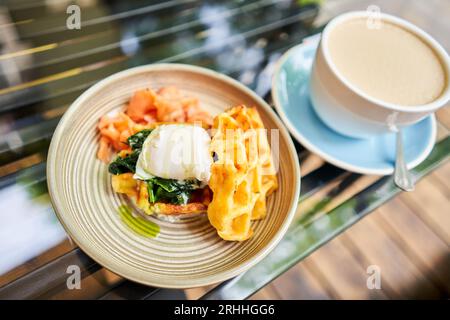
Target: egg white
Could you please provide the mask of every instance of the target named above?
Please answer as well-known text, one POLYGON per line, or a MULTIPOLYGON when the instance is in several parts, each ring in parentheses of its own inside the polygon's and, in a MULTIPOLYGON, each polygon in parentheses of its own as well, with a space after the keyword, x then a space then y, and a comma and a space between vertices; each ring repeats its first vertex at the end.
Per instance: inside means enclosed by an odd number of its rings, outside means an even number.
POLYGON ((199 126, 184 124, 170 124, 159 126, 151 132, 144 142, 137 163, 134 178, 142 180, 148 180, 156 177, 180 180, 196 179, 206 184, 210 178, 210 168, 213 161, 210 149, 211 138, 206 130, 199 126))

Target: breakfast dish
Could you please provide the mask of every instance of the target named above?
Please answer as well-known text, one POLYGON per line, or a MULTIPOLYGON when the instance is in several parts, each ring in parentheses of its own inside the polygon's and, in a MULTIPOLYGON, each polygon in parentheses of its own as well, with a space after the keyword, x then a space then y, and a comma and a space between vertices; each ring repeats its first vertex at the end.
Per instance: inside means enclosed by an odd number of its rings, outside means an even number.
MULTIPOLYGON (((257 263, 267 255, 281 239, 291 222, 298 203, 301 178, 296 150, 286 129, 268 105, 252 91, 231 78, 210 70, 193 66, 176 64, 153 64, 123 71, 108 77, 92 86, 73 103, 62 118, 53 136, 48 154, 47 169, 48 188, 56 215, 73 241, 88 255, 101 265, 124 278, 150 286, 170 288, 189 288, 217 283, 238 275, 257 263), (142 184, 132 171, 116 174, 109 173, 110 163, 139 147, 139 143, 154 134, 154 141, 169 141, 171 135, 204 136, 203 129, 207 132, 206 144, 218 151, 208 160, 217 165, 220 150, 213 141, 222 118, 239 123, 249 122, 258 129, 263 123, 272 153, 277 151, 281 156, 280 162, 273 156, 277 189, 270 193, 270 179, 262 181, 247 192, 238 195, 250 195, 253 200, 257 193, 266 190, 265 205, 265 217, 251 220, 250 225, 241 223, 241 219, 247 222, 249 214, 240 218, 231 211, 223 211, 213 226, 208 215, 213 203, 239 208, 230 197, 216 197, 222 185, 215 173, 228 171, 210 170, 209 182, 202 165, 191 169, 189 175, 183 177, 184 171, 166 170, 177 180, 184 177, 204 180, 200 187, 208 191, 210 198, 202 194, 194 199, 191 195, 201 189, 192 190, 187 205, 170 203, 166 200, 158 200, 147 215, 138 205, 137 183, 142 184), (153 91, 145 93, 134 111, 128 110, 135 93, 148 88, 153 91), (155 104, 146 102, 148 94, 159 96, 165 91, 165 98, 155 104), (186 99, 168 99, 168 88, 176 95, 174 88, 186 99), (242 241, 225 241, 217 232, 225 234, 242 241), (124 179, 118 179, 118 185, 112 185, 113 178, 122 174, 124 179), (243 228, 229 232, 231 225, 243 228), (156 137, 158 126, 163 134, 156 137), (189 203, 196 203, 198 208, 189 207, 189 203)), ((260 161, 250 160, 246 170, 238 171, 242 181, 259 170, 271 168, 263 160, 269 152, 261 152, 260 161)), ((153 170, 165 179, 169 178, 164 169, 153 162, 154 153, 148 152, 149 158, 141 159, 142 177, 153 170)), ((152 177, 155 181, 152 191, 162 196, 167 196, 158 187, 172 189, 172 185, 159 184, 160 180, 152 177)), ((196 143, 195 153, 202 157, 202 148, 196 143)), ((141 150, 154 148, 143 141, 141 150)), ((247 211, 258 208, 251 203, 245 207, 247 211)), ((159 147, 161 155, 172 153, 159 147)), ((140 156, 135 155, 136 169, 140 156)), ((184 196, 170 198, 184 200, 184 196)))
POLYGON ((200 108, 197 98, 183 96, 177 87, 163 87, 157 91, 148 89, 136 91, 128 102, 124 111, 102 116, 98 124, 98 128, 100 135, 97 157, 102 161, 109 164, 109 171, 112 175, 111 181, 114 192, 128 195, 146 215, 158 214, 169 215, 204 213, 210 200, 210 190, 206 188, 209 177, 209 166, 212 161, 208 149, 210 137, 201 125, 208 127, 213 122, 210 114, 200 108), (187 156, 195 156, 195 166, 186 167, 190 164, 176 163, 183 155, 179 154, 176 159, 169 159, 173 151, 183 151, 185 142, 191 144, 189 150, 195 153, 187 156), (111 162, 111 152, 119 152, 111 162), (193 137, 197 139, 194 144, 193 137))
POLYGON ((161 87, 157 92, 150 89, 136 91, 123 111, 105 115, 100 118, 98 125, 100 136, 97 157, 108 165, 113 190, 130 198, 144 215, 171 216, 191 215, 207 213, 210 222, 217 230, 219 236, 224 240, 237 241, 247 240, 252 236, 251 221, 264 218, 266 214, 266 197, 277 188, 277 179, 270 148, 263 123, 257 110, 243 106, 234 107, 216 116, 213 121, 209 113, 200 108, 198 100, 194 97, 183 95, 177 87, 161 87), (111 162, 111 151, 119 152, 111 162), (205 129, 212 129, 211 136, 205 129), (217 158, 213 162, 213 155, 217 158))
POLYGON ((158 122, 167 123, 173 122, 178 123, 190 123, 199 122, 206 126, 212 125, 212 118, 210 114, 204 110, 200 108, 199 101, 194 97, 184 96, 175 86, 168 86, 155 91, 148 89, 137 90, 132 96, 126 106, 126 110, 118 113, 118 111, 102 116, 99 122, 98 127, 100 134, 100 145, 97 155, 103 162, 109 162, 111 147, 114 151, 118 151, 128 149, 127 139, 132 135, 137 133, 145 129, 153 129, 158 122))

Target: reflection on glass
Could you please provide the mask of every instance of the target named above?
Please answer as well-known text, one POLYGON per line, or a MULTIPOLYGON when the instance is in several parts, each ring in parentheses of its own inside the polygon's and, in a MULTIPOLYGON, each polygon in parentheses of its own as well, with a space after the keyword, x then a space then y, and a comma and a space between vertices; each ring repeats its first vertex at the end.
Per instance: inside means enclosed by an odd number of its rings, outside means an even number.
POLYGON ((0 275, 36 256, 63 241, 66 236, 65 232, 57 220, 49 203, 48 194, 43 194, 37 197, 32 197, 32 194, 20 184, 14 184, 0 190, 0 258, 0 275))

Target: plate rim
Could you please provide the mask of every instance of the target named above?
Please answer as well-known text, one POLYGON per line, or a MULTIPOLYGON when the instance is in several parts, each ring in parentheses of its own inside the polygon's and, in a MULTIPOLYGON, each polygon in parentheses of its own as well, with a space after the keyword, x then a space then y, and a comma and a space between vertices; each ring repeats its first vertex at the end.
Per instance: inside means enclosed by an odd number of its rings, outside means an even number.
POLYGON ((233 78, 210 69, 193 65, 174 63, 155 63, 135 67, 123 70, 108 76, 94 84, 80 95, 69 107, 62 117, 57 126, 52 137, 48 152, 46 169, 47 185, 51 203, 55 213, 60 223, 69 237, 76 243, 79 248, 101 266, 126 279, 142 284, 159 288, 178 289, 192 288, 219 283, 239 275, 250 269, 268 255, 284 236, 294 217, 298 204, 300 193, 301 179, 300 166, 297 153, 290 134, 276 114, 266 102, 252 90, 233 78), (144 279, 127 274, 127 269, 108 266, 109 259, 104 259, 102 255, 98 254, 94 248, 84 244, 65 222, 59 208, 63 208, 61 202, 52 187, 53 181, 57 179, 51 168, 56 165, 56 150, 66 127, 77 110, 91 94, 100 90, 118 79, 136 74, 161 70, 166 71, 172 71, 170 69, 199 73, 216 79, 225 82, 255 99, 258 103, 267 113, 284 136, 289 154, 293 162, 295 180, 294 185, 294 199, 290 204, 285 218, 281 226, 267 244, 253 257, 244 263, 240 264, 235 267, 219 273, 198 279, 193 283, 172 285, 149 279, 144 279))
MULTIPOLYGON (((277 80, 282 67, 288 58, 292 55, 294 51, 303 49, 307 46, 311 46, 314 44, 300 43, 290 48, 280 57, 275 66, 272 81, 271 94, 275 108, 283 122, 286 126, 293 137, 307 149, 323 158, 326 161, 338 167, 351 172, 370 175, 392 175, 395 169, 380 169, 370 168, 354 165, 341 160, 323 151, 301 133, 295 126, 287 116, 282 105, 279 98, 277 89, 278 85, 277 80)), ((417 158, 407 164, 407 168, 410 169, 414 168, 425 160, 431 152, 435 144, 437 136, 437 125, 435 115, 433 114, 427 116, 431 118, 431 133, 429 136, 426 147, 417 158)))

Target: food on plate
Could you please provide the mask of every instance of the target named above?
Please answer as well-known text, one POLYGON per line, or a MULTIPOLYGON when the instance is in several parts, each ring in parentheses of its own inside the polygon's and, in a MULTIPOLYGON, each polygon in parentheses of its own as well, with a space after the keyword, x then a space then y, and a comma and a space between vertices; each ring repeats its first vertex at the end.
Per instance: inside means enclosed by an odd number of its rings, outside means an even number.
POLYGON ((155 127, 158 122, 199 123, 208 128, 212 123, 212 118, 210 114, 201 108, 197 98, 184 95, 175 87, 164 87, 155 92, 151 89, 139 90, 134 93, 126 107, 125 111, 105 115, 100 120, 98 126, 100 133, 100 145, 97 155, 99 159, 108 164, 111 157, 111 151, 127 150, 131 147, 127 144, 127 139, 131 136, 145 129, 150 129, 155 127))
POLYGON ((234 107, 218 115, 214 119, 204 110, 200 106, 198 99, 184 95, 175 87, 168 87, 154 91, 149 89, 136 91, 124 111, 103 116, 99 121, 100 141, 97 155, 100 160, 109 163, 108 171, 112 174, 111 183, 114 191, 125 195, 130 198, 144 215, 155 215, 169 217, 207 213, 212 226, 217 229, 218 235, 226 240, 242 241, 252 237, 251 221, 264 218, 266 214, 266 197, 278 187, 270 149, 263 123, 256 109, 243 106, 234 107), (116 157, 110 161, 113 151, 117 153, 116 157))
POLYGON ((136 166, 136 178, 142 180, 149 180, 157 177, 182 181, 193 179, 205 183, 209 181, 212 158, 209 150, 211 138, 206 130, 201 127, 193 125, 177 124, 171 124, 167 125, 160 125, 149 134, 142 146, 142 151, 139 156, 136 166))
POLYGON ((209 185, 213 193, 213 197, 208 209, 208 217, 212 225, 217 229, 219 236, 226 240, 244 241, 252 236, 251 221, 264 218, 266 214, 266 197, 276 189, 278 185, 271 153, 263 123, 256 109, 239 106, 218 115, 214 120, 213 127, 216 131, 211 141, 211 150, 217 155, 217 159, 211 167, 211 177, 209 185))
POLYGON ((160 228, 157 224, 150 221, 142 217, 136 216, 132 214, 132 209, 125 205, 121 205, 118 209, 119 215, 124 223, 131 229, 138 234, 142 236, 150 238, 154 238, 158 236, 160 232, 160 228))

